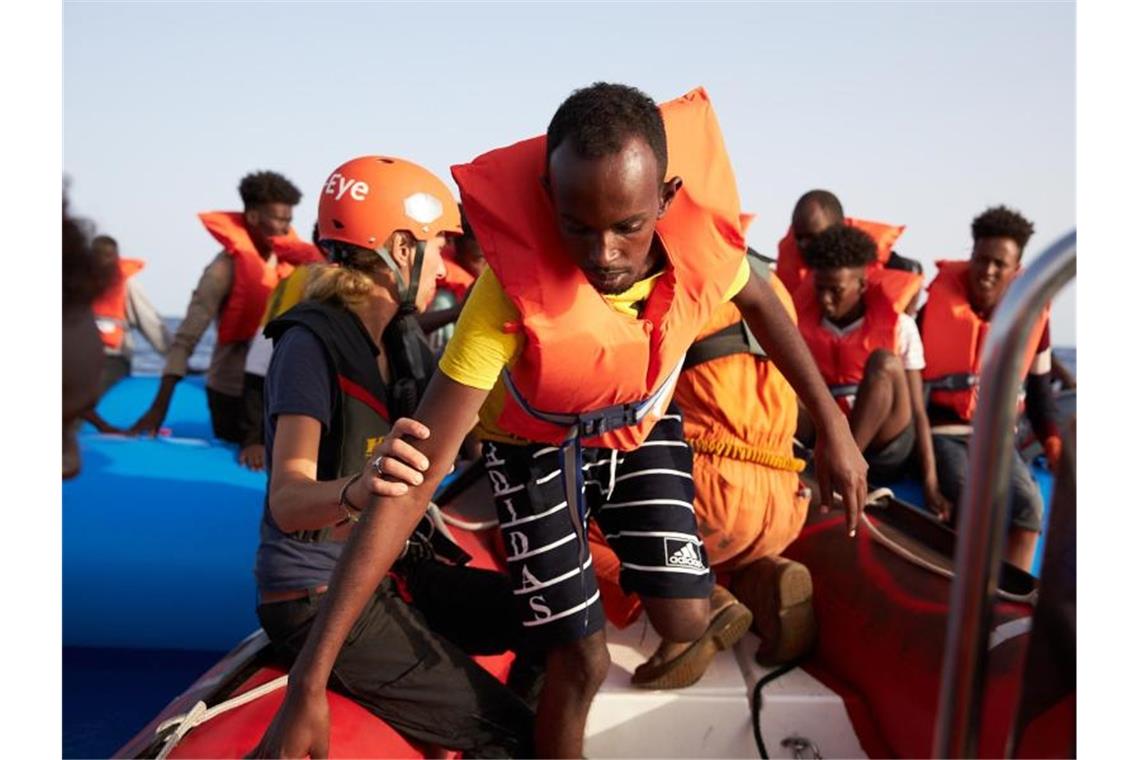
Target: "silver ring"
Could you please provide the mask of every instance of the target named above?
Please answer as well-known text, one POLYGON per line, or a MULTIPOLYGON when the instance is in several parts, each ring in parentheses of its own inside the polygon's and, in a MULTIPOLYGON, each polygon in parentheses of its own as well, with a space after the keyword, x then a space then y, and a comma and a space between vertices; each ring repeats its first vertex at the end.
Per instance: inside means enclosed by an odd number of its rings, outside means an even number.
POLYGON ((379 455, 372 463, 372 467, 378 478, 379 477, 383 477, 384 475, 382 468, 385 457, 384 455, 379 455))

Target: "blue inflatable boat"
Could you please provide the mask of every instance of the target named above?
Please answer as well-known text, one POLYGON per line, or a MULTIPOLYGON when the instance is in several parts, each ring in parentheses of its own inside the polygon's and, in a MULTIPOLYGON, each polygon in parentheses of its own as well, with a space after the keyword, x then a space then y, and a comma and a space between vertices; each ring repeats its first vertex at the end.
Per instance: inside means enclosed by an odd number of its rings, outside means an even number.
MULTIPOLYGON (((78 477, 63 484, 63 646, 209 650, 224 651, 258 626, 255 614, 255 587, 252 571, 266 481, 266 474, 250 472, 237 464, 235 446, 212 439, 202 376, 191 376, 178 385, 166 423, 170 434, 152 438, 132 438, 99 434, 88 428, 80 433, 82 468, 78 477)), ((132 377, 119 382, 104 398, 97 409, 112 425, 129 426, 149 405, 159 387, 157 377, 132 377)))

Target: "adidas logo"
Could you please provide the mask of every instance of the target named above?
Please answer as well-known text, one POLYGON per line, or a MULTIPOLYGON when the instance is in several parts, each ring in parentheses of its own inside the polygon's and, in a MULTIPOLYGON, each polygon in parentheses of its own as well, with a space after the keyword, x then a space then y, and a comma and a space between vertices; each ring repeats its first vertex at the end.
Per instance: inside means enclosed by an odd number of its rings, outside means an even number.
POLYGON ((704 569, 705 566, 698 551, 695 548, 695 544, 690 541, 685 541, 680 548, 668 554, 670 539, 666 539, 667 564, 671 566, 683 566, 698 569, 704 569))

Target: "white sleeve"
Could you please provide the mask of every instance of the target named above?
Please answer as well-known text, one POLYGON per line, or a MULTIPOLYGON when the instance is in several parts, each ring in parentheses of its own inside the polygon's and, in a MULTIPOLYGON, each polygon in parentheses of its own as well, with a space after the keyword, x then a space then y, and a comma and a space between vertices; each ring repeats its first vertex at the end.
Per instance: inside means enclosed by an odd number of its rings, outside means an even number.
POLYGON ((172 339, 170 332, 162 320, 155 308, 146 297, 141 288, 133 278, 127 280, 126 287, 126 318, 129 325, 138 329, 152 346, 159 354, 164 355, 168 352, 172 339))
POLYGON ((925 359, 923 345, 917 325, 914 318, 904 313, 899 315, 896 327, 896 341, 899 348, 898 353, 903 362, 904 370, 921 370, 925 368, 925 359))
POLYGON ((265 378, 268 368, 272 355, 273 349, 273 343, 260 329, 251 340, 246 357, 245 372, 265 378))

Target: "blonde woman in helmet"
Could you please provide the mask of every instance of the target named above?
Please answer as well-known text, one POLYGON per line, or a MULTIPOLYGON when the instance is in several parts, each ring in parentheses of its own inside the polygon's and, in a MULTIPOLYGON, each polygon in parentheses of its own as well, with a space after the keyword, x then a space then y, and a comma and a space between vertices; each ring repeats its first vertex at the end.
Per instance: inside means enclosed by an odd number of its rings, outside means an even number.
MULTIPOLYGON (((320 191, 319 240, 333 265, 313 274, 303 302, 271 322, 265 330, 275 346, 265 381, 265 440, 269 482, 255 570, 259 589, 258 615, 265 631, 285 656, 296 657, 313 625, 347 537, 365 506, 376 495, 399 495, 421 482, 430 462, 407 441, 428 438, 429 430, 405 416, 413 411, 435 363, 414 317, 433 298, 445 233, 460 233, 458 207, 445 185, 431 173, 410 161, 371 155, 349 161, 334 171, 320 191)), ((338 653, 329 685, 344 691, 410 739, 477 757, 528 754, 533 720, 528 706, 466 655, 517 646, 519 634, 508 580, 500 574, 447 565, 432 558, 435 541, 426 530, 411 539, 399 566, 420 609, 403 601, 387 577, 371 597, 351 639, 338 653), (438 635, 424 621, 453 620, 446 628, 449 640, 438 635)))

